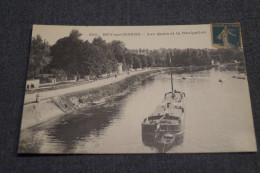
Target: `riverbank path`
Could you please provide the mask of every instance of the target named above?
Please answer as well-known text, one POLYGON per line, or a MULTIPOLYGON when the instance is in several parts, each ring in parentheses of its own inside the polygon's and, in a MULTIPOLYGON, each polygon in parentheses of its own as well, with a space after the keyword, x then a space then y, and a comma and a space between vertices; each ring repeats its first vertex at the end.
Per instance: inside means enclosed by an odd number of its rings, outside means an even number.
MULTIPOLYGON (((39 94, 40 96, 40 100, 45 100, 52 97, 63 95, 69 93, 78 92, 76 91, 81 91, 93 88, 99 87, 113 83, 124 79, 130 76, 149 71, 158 70, 156 69, 143 69, 145 70, 135 71, 134 71, 129 74, 125 73, 126 74, 119 75, 116 77, 112 77, 95 81, 88 83, 80 85, 67 88, 60 89, 47 91, 41 92, 39 94)), ((36 95, 39 93, 33 93, 31 94, 25 94, 24 103, 25 104, 34 103, 36 100, 36 95)))

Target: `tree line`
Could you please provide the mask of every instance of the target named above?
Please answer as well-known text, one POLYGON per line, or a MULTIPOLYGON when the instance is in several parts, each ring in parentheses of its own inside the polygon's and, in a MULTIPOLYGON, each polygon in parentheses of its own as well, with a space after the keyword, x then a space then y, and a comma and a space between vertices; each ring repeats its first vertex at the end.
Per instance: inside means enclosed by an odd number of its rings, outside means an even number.
POLYGON ((28 79, 39 78, 40 74, 53 74, 54 76, 85 75, 95 75, 98 77, 103 74, 109 74, 116 71, 119 63, 123 64, 123 70, 127 71, 133 69, 152 67, 182 66, 195 65, 210 65, 212 59, 224 62, 230 62, 234 60, 243 61, 243 54, 242 50, 236 49, 167 49, 164 48, 151 50, 145 49, 135 49, 131 50, 126 48, 124 43, 118 40, 114 40, 108 43, 100 37, 94 38, 92 42, 85 40, 81 40, 80 36, 83 34, 76 30, 72 30, 68 36, 60 39, 53 45, 51 45, 46 41, 42 39, 40 35, 32 38, 28 71, 28 79))

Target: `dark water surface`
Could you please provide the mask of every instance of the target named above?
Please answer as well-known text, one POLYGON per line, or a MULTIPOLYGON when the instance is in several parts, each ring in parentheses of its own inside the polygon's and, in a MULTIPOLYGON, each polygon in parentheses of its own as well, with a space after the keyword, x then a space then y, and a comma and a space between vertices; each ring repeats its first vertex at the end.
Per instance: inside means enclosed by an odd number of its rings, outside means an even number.
MULTIPOLYGON (((105 104, 96 106, 91 108, 84 108, 75 112, 49 121, 26 130, 22 131, 20 138, 20 152, 31 153, 155 153, 159 151, 156 148, 143 143, 141 133, 141 123, 145 117, 149 115, 161 101, 165 92, 170 91, 170 74, 159 74, 155 76, 155 80, 145 85, 139 86, 128 94, 117 96, 107 100, 105 104)), ((247 80, 231 78, 238 75, 238 71, 219 71, 217 68, 205 71, 174 75, 174 88, 182 91, 186 93, 187 100, 185 122, 185 127, 183 141, 179 144, 175 145, 167 152, 171 153, 182 152, 215 152, 246 151, 251 148, 255 141, 253 127, 247 80), (219 83, 219 78, 223 81, 219 83)))

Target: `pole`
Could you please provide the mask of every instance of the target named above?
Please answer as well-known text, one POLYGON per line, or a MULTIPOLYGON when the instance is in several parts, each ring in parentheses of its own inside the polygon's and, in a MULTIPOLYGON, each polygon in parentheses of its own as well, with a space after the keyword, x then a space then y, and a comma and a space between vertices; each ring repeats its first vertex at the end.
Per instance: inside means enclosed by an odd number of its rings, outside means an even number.
POLYGON ((172 93, 173 91, 173 82, 172 75, 172 71, 171 74, 171 83, 172 93))
POLYGON ((173 93, 173 84, 172 71, 172 67, 171 60, 171 56, 169 56, 170 60, 169 58, 170 62, 170 66, 171 78, 171 87, 173 93))

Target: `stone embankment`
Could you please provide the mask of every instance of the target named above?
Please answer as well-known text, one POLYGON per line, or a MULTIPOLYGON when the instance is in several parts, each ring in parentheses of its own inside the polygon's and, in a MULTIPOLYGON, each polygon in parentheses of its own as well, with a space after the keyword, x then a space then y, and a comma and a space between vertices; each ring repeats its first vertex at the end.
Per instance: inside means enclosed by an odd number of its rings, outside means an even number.
POLYGON ((65 94, 60 96, 54 97, 48 100, 42 101, 38 103, 35 103, 24 105, 22 122, 21 129, 22 130, 44 122, 54 118, 61 115, 64 115, 73 111, 81 108, 87 106, 91 106, 103 103, 109 97, 120 93, 129 91, 136 86, 143 84, 153 79, 153 75, 163 70, 153 70, 155 71, 150 71, 142 73, 137 74, 126 78, 120 81, 110 84, 99 87, 81 91, 65 94))

